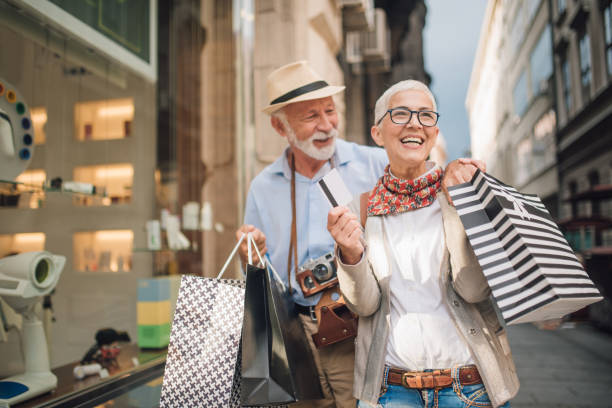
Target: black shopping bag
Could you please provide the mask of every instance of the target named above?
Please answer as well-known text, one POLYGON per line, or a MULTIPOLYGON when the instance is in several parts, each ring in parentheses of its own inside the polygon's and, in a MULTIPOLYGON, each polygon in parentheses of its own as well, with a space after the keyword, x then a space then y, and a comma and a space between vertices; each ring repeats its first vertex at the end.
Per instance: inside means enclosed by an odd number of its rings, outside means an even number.
POLYGON ((264 269, 249 265, 247 269, 242 348, 242 364, 241 403, 245 405, 268 405, 289 403, 297 401, 323 398, 316 367, 303 329, 294 307, 293 299, 270 265, 264 269))
POLYGON ((506 323, 513 324, 558 318, 602 299, 601 295, 585 271, 546 208, 537 196, 522 193, 487 174, 477 170, 471 181, 449 188, 449 192, 466 232, 469 241, 482 268, 496 302, 506 323))

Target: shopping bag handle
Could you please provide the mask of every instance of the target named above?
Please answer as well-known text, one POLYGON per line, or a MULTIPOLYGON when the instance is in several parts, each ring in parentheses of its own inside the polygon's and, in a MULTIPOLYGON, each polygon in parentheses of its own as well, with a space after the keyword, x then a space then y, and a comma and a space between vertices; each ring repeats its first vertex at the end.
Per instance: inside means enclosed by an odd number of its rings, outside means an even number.
POLYGON ((283 291, 286 291, 286 287, 280 276, 273 266, 268 254, 265 255, 265 256, 267 260, 267 265, 270 270, 273 274, 275 278, 276 281, 279 282, 282 287, 283 291))
POLYGON ((266 262, 259 251, 259 250, 255 242, 251 232, 250 231, 247 235, 248 239, 248 258, 249 264, 253 265, 252 260, 252 255, 251 246, 253 246, 254 247, 257 254, 261 263, 264 267, 266 266, 266 262))
POLYGON ((217 276, 217 279, 220 279, 222 275, 223 275, 229 264, 235 255, 239 247, 246 236, 247 235, 243 232, 240 238, 230 254, 226 261, 221 270, 217 276))
POLYGON ((250 250, 252 245, 254 247, 257 254, 263 267, 264 268, 268 267, 273 274, 275 278, 275 280, 279 282, 281 286, 283 291, 286 291, 286 287, 279 275, 275 269, 272 265, 272 263, 268 254, 265 255, 265 260, 262 256, 253 238, 251 233, 249 231, 248 238, 250 243, 249 248, 249 263, 252 264, 251 254, 250 250))
POLYGON ((252 250, 251 246, 253 246, 255 249, 260 261, 265 268, 266 262, 259 251, 256 244, 250 232, 248 234, 242 233, 240 238, 227 259, 221 270, 217 276, 217 279, 220 279, 229 265, 231 260, 232 260, 241 244, 244 239, 247 238, 248 258, 249 264, 252 264, 252 250))
POLYGON ((527 219, 531 220, 531 215, 525 207, 525 204, 519 200, 512 194, 501 185, 501 189, 497 191, 513 205, 514 209, 522 219, 528 218, 527 219))

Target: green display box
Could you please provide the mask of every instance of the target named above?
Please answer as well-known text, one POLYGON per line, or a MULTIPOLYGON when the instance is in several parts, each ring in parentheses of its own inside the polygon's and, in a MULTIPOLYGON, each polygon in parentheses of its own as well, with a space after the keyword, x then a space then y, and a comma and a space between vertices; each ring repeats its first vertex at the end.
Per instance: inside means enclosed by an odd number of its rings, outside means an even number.
POLYGON ((166 324, 154 325, 138 325, 138 346, 141 348, 163 348, 168 346, 170 339, 171 323, 164 323, 166 324))

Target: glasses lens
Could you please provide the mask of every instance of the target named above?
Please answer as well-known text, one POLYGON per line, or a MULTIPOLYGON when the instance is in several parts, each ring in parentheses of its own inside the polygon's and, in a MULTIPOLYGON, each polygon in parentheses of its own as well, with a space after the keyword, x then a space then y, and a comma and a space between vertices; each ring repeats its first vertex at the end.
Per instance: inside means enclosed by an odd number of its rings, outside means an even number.
POLYGON ((436 124, 437 120, 437 116, 434 112, 422 111, 418 113, 418 117, 420 122, 423 126, 433 126, 436 124))
POLYGON ((394 123, 399 124, 405 124, 409 122, 411 117, 411 112, 407 110, 399 109, 395 110, 391 110, 391 118, 394 123))

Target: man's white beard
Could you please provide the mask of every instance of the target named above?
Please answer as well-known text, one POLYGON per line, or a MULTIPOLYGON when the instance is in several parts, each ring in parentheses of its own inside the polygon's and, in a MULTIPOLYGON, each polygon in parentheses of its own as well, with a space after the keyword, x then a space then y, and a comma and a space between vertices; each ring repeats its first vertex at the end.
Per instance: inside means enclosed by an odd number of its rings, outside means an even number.
POLYGON ((333 155, 335 151, 335 141, 338 134, 337 129, 333 128, 328 133, 322 132, 316 132, 309 138, 305 140, 298 140, 295 133, 288 123, 285 123, 285 128, 287 132, 287 137, 290 145, 299 149, 308 156, 317 160, 329 160, 333 155), (330 144, 320 148, 314 145, 314 140, 325 140, 329 138, 333 138, 330 144))

